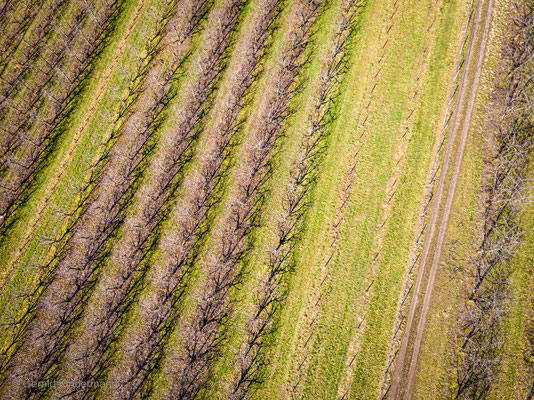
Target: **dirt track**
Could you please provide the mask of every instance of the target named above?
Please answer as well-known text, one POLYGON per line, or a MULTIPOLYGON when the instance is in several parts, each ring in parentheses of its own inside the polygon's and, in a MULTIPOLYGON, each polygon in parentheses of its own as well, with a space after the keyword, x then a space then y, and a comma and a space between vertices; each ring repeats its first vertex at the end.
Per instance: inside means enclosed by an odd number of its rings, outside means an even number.
POLYGON ((422 253, 421 262, 414 287, 414 291, 407 318, 404 334, 392 378, 392 384, 388 395, 388 399, 408 399, 412 397, 416 377, 418 360, 432 298, 432 294, 437 274, 456 190, 474 107, 489 31, 494 0, 481 0, 477 6, 471 37, 466 55, 464 71, 460 85, 456 109, 451 126, 447 148, 445 153, 439 182, 437 186, 430 218, 429 226, 422 253), (423 282, 426 267, 430 259, 432 244, 434 248, 427 284, 423 295, 423 282), (415 332, 415 339, 410 349, 411 335, 415 325, 415 315, 418 310, 422 294, 422 304, 419 318, 415 332), (455 159, 451 162, 457 134, 461 134, 455 159), (454 168, 450 177, 448 173, 450 167, 454 168), (448 185, 447 196, 443 197, 448 185), (437 237, 434 241, 436 230, 438 230, 437 237))

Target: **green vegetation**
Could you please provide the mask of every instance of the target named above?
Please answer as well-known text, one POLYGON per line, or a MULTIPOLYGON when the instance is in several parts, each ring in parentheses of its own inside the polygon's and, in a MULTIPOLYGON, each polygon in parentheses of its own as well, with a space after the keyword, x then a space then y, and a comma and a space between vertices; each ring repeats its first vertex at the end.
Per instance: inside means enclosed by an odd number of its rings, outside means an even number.
POLYGON ((402 0, 2 0, 0 8, 0 122, 0 398, 352 399, 527 398, 533 389, 534 309, 532 303, 532 105, 533 3, 529 0, 402 0))

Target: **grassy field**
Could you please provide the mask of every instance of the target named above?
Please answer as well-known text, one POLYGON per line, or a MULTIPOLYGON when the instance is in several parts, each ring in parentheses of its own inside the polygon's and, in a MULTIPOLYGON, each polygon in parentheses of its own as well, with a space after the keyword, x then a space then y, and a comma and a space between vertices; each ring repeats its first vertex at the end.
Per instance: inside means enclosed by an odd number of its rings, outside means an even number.
POLYGON ((526 398, 531 386, 532 244, 531 168, 532 132, 532 85, 526 77, 532 70, 532 5, 526 0, 434 0, 46 0, 42 2, 5 0, 0 3, 0 21, 6 28, 0 40, 0 320, 0 398, 329 399, 471 398, 480 389, 480 398, 526 398), (497 265, 482 287, 504 301, 479 318, 484 327, 473 324, 477 283, 476 265, 497 265), (503 348, 496 352, 470 351, 473 341, 464 341, 465 326, 503 348), (485 251, 484 235, 501 245, 506 256, 494 261, 485 251), (510 165, 502 184, 487 185, 504 165, 510 165), (474 364, 474 379, 461 386, 462 373, 474 364), (521 140, 520 156, 502 151, 521 140), (494 212, 492 200, 508 204, 502 213, 494 212), (492 367, 478 368, 474 354, 492 367), (485 230, 494 217, 497 234, 485 230), (519 140, 502 139, 507 132, 519 140))

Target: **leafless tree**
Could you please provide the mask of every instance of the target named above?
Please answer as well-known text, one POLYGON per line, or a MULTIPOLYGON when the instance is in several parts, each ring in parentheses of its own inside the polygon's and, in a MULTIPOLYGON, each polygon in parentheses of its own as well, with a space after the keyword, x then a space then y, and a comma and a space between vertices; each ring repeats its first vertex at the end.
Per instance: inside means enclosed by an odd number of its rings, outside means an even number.
POLYGON ((332 41, 331 49, 323 66, 320 83, 314 98, 314 106, 303 131, 302 139, 299 145, 296 159, 291 170, 281 213, 278 217, 276 241, 269 253, 267 274, 262 278, 256 294, 252 315, 247 324, 246 335, 239 352, 237 373, 229 390, 229 397, 233 399, 241 399, 246 397, 255 384, 261 381, 261 368, 264 362, 264 351, 266 340, 274 328, 274 319, 284 298, 285 291, 284 280, 287 273, 293 266, 293 253, 299 239, 302 228, 302 221, 309 204, 309 194, 313 187, 317 176, 317 169, 325 149, 324 143, 330 124, 334 117, 333 113, 336 93, 345 71, 347 45, 354 28, 355 21, 363 2, 349 0, 344 2, 338 19, 336 32, 332 41))
POLYGON ((249 235, 257 225, 265 194, 265 184, 272 172, 271 158, 287 118, 291 111, 291 103, 299 89, 299 74, 306 61, 305 53, 314 23, 321 9, 322 2, 308 1, 299 1, 296 6, 286 44, 275 72, 276 76, 263 104, 259 118, 254 126, 250 146, 243 164, 236 173, 237 184, 236 193, 230 197, 226 215, 216 238, 216 245, 206 258, 207 283, 197 295, 198 302, 191 323, 182 328, 183 350, 178 356, 171 355, 166 361, 172 378, 169 391, 174 397, 182 399, 192 398, 208 384, 210 366, 217 357, 219 348, 225 337, 223 326, 230 316, 233 308, 228 295, 240 281, 241 273, 239 266, 241 261, 250 248, 249 235))
POLYGON ((465 269, 468 279, 465 305, 460 313, 456 347, 455 384, 451 397, 457 399, 485 398, 496 380, 504 337, 502 331, 509 307, 510 298, 509 277, 513 271, 511 261, 521 243, 525 230, 525 222, 521 218, 524 206, 532 200, 528 190, 532 183, 528 169, 534 144, 534 126, 531 118, 534 108, 532 80, 534 76, 534 7, 517 2, 513 4, 511 28, 502 52, 501 78, 494 91, 493 109, 498 111, 490 119, 490 141, 491 155, 485 164, 485 183, 482 189, 484 203, 479 231, 480 240, 465 269))
MULTIPOLYGON (((85 212, 80 216, 69 241, 58 249, 37 288, 32 294, 32 300, 25 318, 15 327, 12 342, 12 349, 4 358, 3 368, 7 368, 6 375, 30 378, 42 378, 51 372, 51 367, 62 355, 65 349, 64 340, 75 325, 86 300, 96 282, 102 263, 102 254, 106 248, 107 240, 116 230, 124 213, 124 205, 133 193, 130 189, 138 177, 136 168, 146 154, 137 150, 136 145, 144 145, 146 138, 153 130, 150 124, 145 130, 132 132, 132 142, 123 142, 122 147, 114 147, 107 160, 113 167, 94 177, 100 181, 99 188, 84 207, 85 212), (41 352, 28 354, 29 348, 25 345, 40 346, 41 352), (124 158, 121 149, 138 156, 124 158)), ((143 54, 144 62, 139 62, 138 69, 146 71, 146 67, 156 52, 158 41, 148 39, 146 50, 143 54)), ((156 22, 153 34, 154 38, 160 37, 165 24, 156 22)), ((139 86, 129 86, 127 95, 135 99, 140 90, 139 86)), ((4 386, 3 390, 29 390, 28 395, 33 396, 35 388, 8 388, 4 386)), ((171 12, 171 8, 166 8, 160 20, 166 22, 165 12, 171 12)), ((149 114, 148 121, 154 120, 149 114)))
POLYGON ((58 2, 51 11, 52 18, 45 19, 28 40, 24 39, 24 48, 19 50, 18 57, 24 57, 3 72, 0 84, 0 104, 4 117, 0 123, 3 134, 0 143, 0 192, 6 192, 1 195, 0 212, 4 217, 1 224, 5 224, 8 218, 23 201, 23 195, 35 172, 41 168, 51 144, 62 131, 64 123, 76 94, 80 89, 80 85, 105 42, 106 36, 112 28, 120 3, 114 0, 103 0, 99 5, 98 19, 94 21, 86 18, 86 9, 79 3, 67 20, 62 13, 63 2, 58 2))
MULTIPOLYGON (((252 36, 247 42, 243 56, 239 58, 237 73, 230 78, 232 82, 226 96, 219 98, 218 123, 209 130, 214 134, 213 144, 204 151, 199 172, 188 177, 186 181, 187 204, 179 204, 176 209, 183 219, 175 225, 181 228, 164 238, 162 248, 168 250, 169 259, 151 268, 156 271, 152 277, 154 292, 146 298, 142 299, 141 317, 144 322, 139 333, 125 344, 126 352, 123 358, 126 368, 118 368, 118 380, 122 383, 119 398, 134 396, 143 391, 150 392, 150 375, 159 365, 161 348, 169 331, 169 325, 175 319, 177 304, 181 297, 186 274, 198 242, 202 237, 203 223, 214 202, 214 192, 219 184, 232 148, 231 142, 240 124, 240 117, 248 90, 256 78, 255 66, 259 64, 267 34, 277 13, 277 1, 269 0, 264 4, 252 30, 252 36)), ((224 12, 234 20, 238 9, 231 8, 224 12)), ((218 51, 218 41, 214 41, 213 51, 218 51)))

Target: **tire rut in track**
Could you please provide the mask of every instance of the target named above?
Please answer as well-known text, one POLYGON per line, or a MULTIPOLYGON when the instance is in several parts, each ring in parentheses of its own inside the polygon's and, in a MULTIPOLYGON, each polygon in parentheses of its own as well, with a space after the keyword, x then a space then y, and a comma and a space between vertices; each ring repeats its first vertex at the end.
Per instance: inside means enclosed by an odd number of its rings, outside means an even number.
MULTIPOLYGON (((382 253, 384 243, 387 239, 389 219, 395 214, 393 199, 399 187, 404 172, 404 168, 407 162, 406 157, 411 140, 414 121, 412 119, 418 108, 425 75, 429 67, 433 48, 433 42, 423 42, 416 63, 418 67, 414 70, 410 85, 411 89, 407 94, 407 101, 402 121, 399 127, 397 143, 393 152, 395 163, 387 182, 381 207, 380 216, 376 226, 372 245, 373 257, 369 265, 363 285, 365 289, 356 302, 361 308, 360 321, 347 351, 346 360, 347 369, 343 391, 338 390, 338 395, 343 399, 349 396, 351 383, 353 379, 353 365, 358 362, 357 358, 362 345, 362 341, 366 331, 366 320, 374 293, 375 282, 378 278, 380 264, 383 260, 382 253)), ((442 1, 435 1, 428 5, 432 10, 424 31, 426 35, 435 35, 435 27, 442 1)))
POLYGON ((392 384, 388 398, 393 399, 411 399, 414 389, 419 356, 430 306, 433 289, 438 272, 442 249, 446 235, 465 148, 482 68, 491 20, 491 16, 494 0, 485 0, 478 3, 469 47, 466 56, 465 69, 459 89, 457 110, 452 121, 448 145, 444 157, 440 179, 437 187, 429 223, 429 229, 424 245, 417 279, 420 283, 416 282, 404 334, 392 378, 392 384), (435 245, 420 315, 417 326, 413 348, 408 355, 411 332, 414 328, 414 319, 422 289, 422 280, 431 252, 431 247, 436 229, 438 234, 435 245), (455 159, 451 165, 451 159, 457 133, 461 134, 455 159), (449 182, 447 182, 448 171, 450 167, 454 168, 449 182), (404 379, 404 370, 409 358, 408 375, 404 379), (476 49, 476 43, 481 29, 480 48, 476 49), (443 196, 448 183, 447 196, 445 202, 443 196), (441 218, 438 217, 442 208, 443 212, 441 218), (472 81, 469 80, 472 73, 472 81))
POLYGON ((469 38, 469 30, 473 14, 474 4, 474 0, 471 0, 469 15, 465 24, 464 32, 460 47, 455 74, 451 86, 449 99, 443 118, 444 123, 440 130, 440 134, 437 140, 437 147, 435 151, 432 166, 427 176, 427 182, 422 204, 422 210, 418 226, 419 230, 415 239, 413 249, 411 255, 411 260, 407 275, 401 295, 399 298, 399 305, 397 309, 397 317, 389 351, 389 355, 382 383, 381 400, 385 399, 389 392, 391 385, 391 375, 398 352, 403 333, 403 325, 406 318, 405 313, 410 303, 410 297, 413 287, 413 278, 416 267, 421 255, 420 251, 424 241, 424 235, 427 230, 427 220, 433 194, 434 185, 440 168, 439 164, 446 136, 446 132, 453 114, 453 104, 457 94, 463 63, 463 56, 466 49, 466 44, 469 38))

